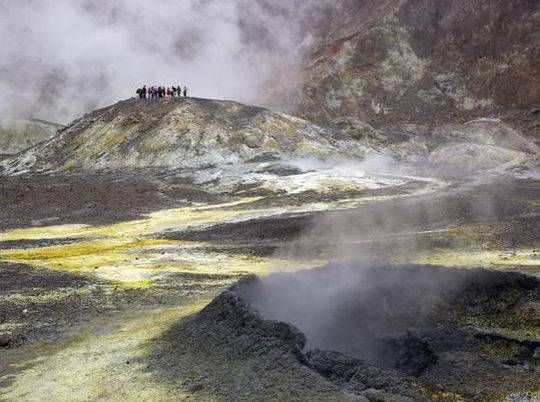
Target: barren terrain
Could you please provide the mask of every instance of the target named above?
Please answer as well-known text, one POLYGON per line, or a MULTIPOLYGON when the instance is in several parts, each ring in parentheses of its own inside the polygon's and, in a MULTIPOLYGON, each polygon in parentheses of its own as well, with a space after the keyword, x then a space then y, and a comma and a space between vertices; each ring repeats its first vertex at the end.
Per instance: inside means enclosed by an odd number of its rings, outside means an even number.
MULTIPOLYGON (((538 182, 530 179, 486 178, 473 183, 442 178, 406 179, 399 189, 347 193, 314 202, 310 191, 297 193, 289 199, 265 190, 213 193, 193 184, 188 173, 145 171, 76 175, 35 175, 7 177, 2 181, 2 201, 0 244, 1 271, 1 396, 8 400, 35 400, 45 393, 56 400, 91 399, 177 399, 220 400, 287 399, 316 400, 369 398, 372 387, 395 396, 444 400, 497 398, 537 391, 538 306, 538 182), (369 321, 390 320, 394 307, 380 310, 381 294, 428 292, 414 285, 415 271, 405 277, 409 287, 402 289, 403 280, 391 280, 402 263, 430 264, 421 269, 435 276, 448 270, 443 283, 464 282, 459 271, 477 267, 505 273, 501 280, 527 284, 496 290, 508 293, 511 305, 478 305, 472 317, 465 306, 453 313, 444 307, 445 314, 455 318, 445 323, 457 339, 475 339, 464 352, 443 352, 440 335, 431 333, 428 343, 440 362, 450 358, 460 376, 469 359, 481 359, 486 368, 475 362, 466 387, 456 384, 456 377, 437 375, 442 366, 417 373, 399 371, 408 378, 406 388, 368 381, 351 392, 343 381, 321 373, 314 365, 291 355, 264 357, 273 353, 272 341, 252 357, 238 345, 234 332, 219 340, 212 338, 221 321, 212 321, 213 331, 181 324, 204 307, 214 297, 244 276, 296 271, 339 262, 360 275, 367 265, 378 266, 384 279, 372 276, 370 303, 375 303, 369 321), (484 377, 487 369, 494 377, 509 379, 493 388, 484 377)), ((426 293, 417 303, 429 312, 441 304, 426 293)), ((476 279, 478 288, 489 292, 491 280, 487 272, 476 279)), ((318 344, 300 322, 296 324, 306 333, 308 347, 318 344)), ((310 294, 317 299, 327 297, 324 285, 310 294)), ((330 344, 326 347, 347 353, 348 349, 330 344)), ((295 321, 277 313, 268 318, 295 321)), ((293 295, 299 288, 292 287, 281 295, 293 295)), ((381 370, 397 370, 388 361, 381 370)), ((395 325, 411 326, 393 317, 395 325)))

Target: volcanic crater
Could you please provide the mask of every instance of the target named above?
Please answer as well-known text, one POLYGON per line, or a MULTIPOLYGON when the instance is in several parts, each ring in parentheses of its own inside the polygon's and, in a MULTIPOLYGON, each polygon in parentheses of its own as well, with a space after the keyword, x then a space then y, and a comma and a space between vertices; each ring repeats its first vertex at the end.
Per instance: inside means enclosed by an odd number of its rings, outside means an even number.
POLYGON ((534 390, 539 368, 538 303, 540 292, 540 282, 537 278, 516 273, 474 269, 467 270, 423 265, 380 266, 359 263, 335 265, 293 273, 280 273, 261 278, 253 276, 243 279, 220 295, 196 316, 177 325, 167 334, 171 364, 178 363, 179 339, 188 340, 200 345, 218 345, 229 352, 231 359, 253 360, 251 369, 269 371, 275 366, 287 365, 301 367, 329 380, 347 393, 373 400, 435 400, 436 395, 457 393, 471 400, 491 400, 519 394, 526 399, 525 389, 534 390))

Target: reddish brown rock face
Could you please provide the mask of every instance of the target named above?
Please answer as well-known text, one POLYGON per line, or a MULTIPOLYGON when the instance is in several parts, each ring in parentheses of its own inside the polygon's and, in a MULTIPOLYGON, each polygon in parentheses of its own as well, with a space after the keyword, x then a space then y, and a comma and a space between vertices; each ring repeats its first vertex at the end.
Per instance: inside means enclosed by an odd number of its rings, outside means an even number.
POLYGON ((343 117, 358 118, 376 126, 407 122, 436 124, 467 120, 483 116, 503 116, 531 135, 538 129, 538 117, 531 113, 540 103, 540 2, 529 0, 518 0, 510 2, 503 0, 452 1, 420 0, 397 1, 343 0, 336 5, 327 7, 326 12, 311 15, 304 20, 306 40, 304 64, 299 77, 294 78, 302 84, 290 94, 291 108, 303 117, 321 122, 330 122, 343 117))

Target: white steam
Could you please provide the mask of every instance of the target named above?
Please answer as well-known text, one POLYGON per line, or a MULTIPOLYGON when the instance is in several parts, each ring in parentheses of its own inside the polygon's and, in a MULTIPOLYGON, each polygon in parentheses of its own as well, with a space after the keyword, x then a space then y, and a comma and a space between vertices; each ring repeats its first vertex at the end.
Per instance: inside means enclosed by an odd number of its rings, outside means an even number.
POLYGON ((300 58, 298 49, 302 40, 300 16, 302 9, 327 0, 301 1, 232 0, 228 1, 206 0, 114 0, 0 0, 0 34, 3 39, 0 49, 0 118, 29 116, 65 122, 89 110, 133 95, 136 88, 144 84, 187 85, 193 96, 231 99, 258 104, 269 78, 278 71, 293 71, 300 58))

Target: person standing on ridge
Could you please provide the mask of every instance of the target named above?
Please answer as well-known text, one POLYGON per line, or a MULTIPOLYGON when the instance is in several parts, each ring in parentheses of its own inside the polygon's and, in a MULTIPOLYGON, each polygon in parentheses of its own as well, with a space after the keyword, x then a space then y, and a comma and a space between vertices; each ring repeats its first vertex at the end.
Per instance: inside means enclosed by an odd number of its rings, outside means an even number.
POLYGON ((142 98, 145 99, 147 98, 147 88, 145 84, 142 89, 142 98))
POLYGON ((187 87, 185 85, 183 91, 183 96, 186 97, 187 97, 188 91, 187 87))

